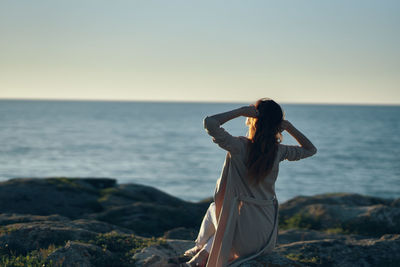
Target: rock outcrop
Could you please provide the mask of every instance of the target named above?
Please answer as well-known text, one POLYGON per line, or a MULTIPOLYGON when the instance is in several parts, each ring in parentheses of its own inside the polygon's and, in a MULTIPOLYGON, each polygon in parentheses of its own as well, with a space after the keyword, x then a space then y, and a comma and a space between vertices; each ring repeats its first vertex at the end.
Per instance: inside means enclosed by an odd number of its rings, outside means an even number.
POLYGON ((294 227, 319 230, 327 230, 329 229, 339 231, 343 233, 351 233, 377 237, 387 234, 393 234, 400 233, 400 208, 398 204, 398 199, 386 199, 368 196, 363 196, 359 194, 343 193, 331 193, 312 196, 311 197, 301 196, 296 197, 280 205, 280 222, 283 227, 294 227))
MULTIPOLYGON (((400 234, 388 234, 384 235, 379 238, 374 238, 350 235, 348 236, 338 234, 332 235, 326 237, 322 234, 311 239, 283 244, 279 244, 273 253, 259 258, 241 265, 242 267, 255 266, 265 266, 265 263, 271 262, 271 256, 275 259, 279 257, 289 259, 295 262, 291 266, 379 266, 398 266, 400 259, 400 234)), ((310 230, 297 230, 296 233, 292 232, 280 233, 280 235, 288 237, 298 236, 301 232, 305 236, 310 236, 310 230)))
MULTIPOLYGON (((73 179, 69 178, 44 178, 42 179, 14 179, 0 183, 0 266, 74 266, 177 266, 188 259, 183 256, 183 252, 192 246, 203 216, 211 200, 195 203, 184 201, 151 187, 135 184, 118 185, 114 179, 98 178, 73 179)), ((270 253, 241 265, 242 267, 253 266, 399 266, 400 258, 400 199, 387 199, 348 193, 332 193, 312 196, 299 196, 280 204, 278 246, 270 253)))
MULTIPOLYGON (((39 215, 46 216, 56 214, 71 219, 87 219, 101 221, 132 230, 135 234, 143 236, 162 236, 164 232, 179 227, 197 230, 199 223, 208 207, 208 202, 193 203, 181 200, 149 186, 134 184, 126 184, 118 185, 114 179, 98 178, 75 179, 71 178, 52 178, 34 179, 13 179, 0 183, 0 213, 30 215, 39 215)), ((24 220, 22 216, 19 220, 24 220)), ((25 216, 26 221, 29 217, 25 216)))

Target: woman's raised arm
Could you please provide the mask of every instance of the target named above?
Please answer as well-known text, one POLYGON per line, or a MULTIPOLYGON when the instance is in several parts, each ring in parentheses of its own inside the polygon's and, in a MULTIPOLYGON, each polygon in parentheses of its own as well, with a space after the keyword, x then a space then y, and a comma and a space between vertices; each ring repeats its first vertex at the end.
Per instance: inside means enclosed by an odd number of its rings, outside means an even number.
POLYGON ((281 126, 282 130, 286 130, 289 134, 293 136, 301 146, 312 154, 315 154, 317 151, 317 149, 308 138, 290 123, 289 121, 285 120, 283 122, 282 120, 281 126))
POLYGON ((245 106, 238 108, 225 112, 216 114, 211 116, 207 116, 205 119, 209 118, 217 120, 219 123, 221 125, 230 120, 236 118, 240 116, 253 117, 257 117, 258 113, 257 109, 252 105, 248 106, 245 106))
POLYGON ((203 121, 204 127, 208 134, 213 137, 213 142, 217 144, 222 148, 232 153, 240 152, 241 143, 238 137, 233 136, 224 129, 220 125, 230 120, 240 116, 253 116, 257 114, 257 109, 253 106, 245 106, 230 111, 217 114, 211 116, 207 116, 203 121))

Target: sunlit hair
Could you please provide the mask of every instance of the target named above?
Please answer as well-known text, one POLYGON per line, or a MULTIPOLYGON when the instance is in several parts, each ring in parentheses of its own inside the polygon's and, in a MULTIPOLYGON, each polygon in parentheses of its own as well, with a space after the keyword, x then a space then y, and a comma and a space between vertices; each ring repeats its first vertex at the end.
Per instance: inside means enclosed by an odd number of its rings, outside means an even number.
POLYGON ((284 114, 280 106, 274 101, 268 98, 260 98, 254 105, 260 114, 255 118, 249 117, 247 122, 249 127, 247 135, 250 141, 248 144, 248 152, 246 165, 248 172, 248 177, 250 177, 251 181, 257 184, 263 180, 271 171, 275 160, 278 148, 278 144, 282 141, 282 136, 280 128, 280 124, 284 118, 284 114))

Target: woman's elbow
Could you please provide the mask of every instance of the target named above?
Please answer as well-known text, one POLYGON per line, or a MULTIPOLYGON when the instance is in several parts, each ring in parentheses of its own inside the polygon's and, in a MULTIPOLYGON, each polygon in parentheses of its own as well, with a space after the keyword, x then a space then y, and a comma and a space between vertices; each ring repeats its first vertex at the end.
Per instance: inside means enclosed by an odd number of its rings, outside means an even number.
POLYGON ((216 120, 209 116, 206 116, 203 120, 203 125, 204 129, 210 129, 216 126, 216 120))
POLYGON ((308 148, 304 148, 305 153, 306 157, 310 157, 316 154, 317 152, 317 148, 315 147, 310 147, 308 148))

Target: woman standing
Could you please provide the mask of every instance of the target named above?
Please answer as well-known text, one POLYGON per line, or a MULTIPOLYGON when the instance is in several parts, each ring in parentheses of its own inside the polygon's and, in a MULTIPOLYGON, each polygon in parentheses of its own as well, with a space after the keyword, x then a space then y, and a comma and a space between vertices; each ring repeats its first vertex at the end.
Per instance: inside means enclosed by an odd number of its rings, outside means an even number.
POLYGON ((261 98, 254 104, 211 116, 207 116, 204 120, 204 128, 215 143, 227 152, 221 176, 218 180, 214 196, 214 201, 210 206, 203 220, 195 247, 184 254, 194 256, 186 265, 190 266, 205 266, 209 267, 234 266, 268 252, 272 250, 276 245, 278 230, 278 203, 275 193, 275 183, 279 169, 279 163, 285 159, 290 161, 299 160, 314 155, 317 151, 316 147, 298 130, 289 122, 284 119, 284 114, 280 106, 273 100, 266 98, 261 98), (221 125, 230 120, 240 116, 247 117, 246 124, 249 128, 247 137, 230 135, 221 125), (301 146, 281 145, 282 133, 285 130, 293 136, 301 146))

